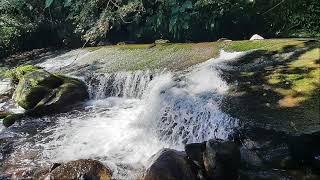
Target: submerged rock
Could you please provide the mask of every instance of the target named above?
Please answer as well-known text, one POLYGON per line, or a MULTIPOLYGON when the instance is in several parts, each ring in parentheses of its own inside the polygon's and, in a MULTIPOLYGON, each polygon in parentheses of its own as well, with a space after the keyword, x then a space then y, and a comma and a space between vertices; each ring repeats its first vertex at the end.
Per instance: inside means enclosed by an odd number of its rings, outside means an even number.
POLYGON ((257 34, 255 34, 249 39, 252 40, 262 40, 265 39, 261 36, 257 34))
POLYGON ((103 180, 111 180, 111 176, 112 176, 111 170, 98 161, 89 159, 80 159, 82 160, 78 160, 72 161, 62 164, 55 163, 51 168, 46 168, 38 171, 33 175, 33 179, 60 179, 77 180, 82 179, 103 180))
POLYGON ((147 170, 145 174, 143 179, 146 180, 195 180, 196 176, 190 163, 188 163, 188 159, 185 153, 183 152, 178 151, 170 149, 162 149, 162 150, 152 157, 152 161, 150 166, 147 170))

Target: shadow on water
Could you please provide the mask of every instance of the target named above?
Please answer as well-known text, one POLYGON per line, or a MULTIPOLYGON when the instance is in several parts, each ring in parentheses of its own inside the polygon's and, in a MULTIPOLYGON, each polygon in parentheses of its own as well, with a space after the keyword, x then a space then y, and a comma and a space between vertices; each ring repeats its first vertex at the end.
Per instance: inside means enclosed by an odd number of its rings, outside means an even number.
POLYGON ((320 101, 319 97, 320 87, 320 48, 320 42, 312 40, 294 46, 290 45, 286 46, 281 49, 274 51, 257 50, 249 53, 237 61, 230 63, 231 69, 224 69, 224 78, 231 84, 236 86, 230 91, 230 96, 226 98, 225 110, 242 120, 243 124, 279 130, 291 133, 309 133, 320 130, 320 101))

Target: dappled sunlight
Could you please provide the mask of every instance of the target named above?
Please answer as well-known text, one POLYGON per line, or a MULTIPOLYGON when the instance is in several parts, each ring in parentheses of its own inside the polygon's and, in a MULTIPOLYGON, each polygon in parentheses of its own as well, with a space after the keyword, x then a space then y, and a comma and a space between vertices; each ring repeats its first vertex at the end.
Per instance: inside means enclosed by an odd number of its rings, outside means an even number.
POLYGON ((320 48, 315 48, 317 49, 312 49, 299 56, 298 58, 292 61, 286 66, 279 66, 277 70, 272 71, 275 73, 266 76, 267 82, 276 87, 273 87, 273 91, 283 96, 278 102, 278 105, 283 108, 294 107, 298 106, 305 101, 309 99, 320 84, 319 80, 320 74, 320 65, 316 63, 320 56, 320 48), (282 85, 283 87, 278 88, 282 85))
MULTIPOLYGON (((299 129, 315 127, 319 125, 319 100, 318 96, 320 87, 320 66, 319 62, 320 52, 320 45, 318 41, 293 41, 283 40, 287 44, 277 43, 270 43, 274 40, 270 40, 267 42, 254 42, 257 48, 235 62, 231 62, 232 69, 226 69, 225 75, 231 84, 235 84, 232 94, 234 94, 229 103, 233 104, 238 103, 240 107, 235 109, 227 105, 226 109, 239 116, 254 123, 258 123, 265 127, 267 124, 284 128, 283 130, 296 132, 299 129), (308 122, 313 125, 308 127, 302 122, 308 122), (292 129, 292 122, 297 126, 292 129)), ((240 49, 248 43, 244 41, 235 44, 231 47, 240 49)))

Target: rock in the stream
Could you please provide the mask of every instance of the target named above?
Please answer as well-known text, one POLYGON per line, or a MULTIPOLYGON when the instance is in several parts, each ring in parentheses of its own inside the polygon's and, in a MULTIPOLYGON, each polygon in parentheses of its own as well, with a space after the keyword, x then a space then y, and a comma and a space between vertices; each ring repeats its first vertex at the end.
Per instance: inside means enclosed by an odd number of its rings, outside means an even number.
POLYGON ((8 127, 15 123, 15 122, 20 120, 21 119, 26 115, 23 114, 11 114, 7 116, 3 119, 3 125, 6 127, 8 127))
POLYGON ((143 179, 146 180, 195 180, 196 176, 194 172, 193 171, 192 167, 188 161, 186 154, 183 152, 178 151, 170 149, 163 149, 160 151, 152 157, 152 161, 150 167, 147 169, 143 179))
POLYGON ((33 113, 41 115, 45 114, 49 114, 52 112, 63 112, 68 111, 71 106, 80 102, 83 101, 89 97, 86 85, 81 81, 77 79, 63 76, 56 76, 61 79, 63 83, 58 87, 54 89, 51 90, 49 94, 48 94, 39 102, 37 104, 32 110, 32 114, 33 113))
POLYGON ((110 169, 105 166, 100 162, 95 160, 85 159, 80 159, 82 160, 77 160, 68 162, 63 164, 59 164, 55 163, 51 168, 43 169, 38 171, 33 175, 33 179, 59 179, 78 180, 82 179, 95 180, 111 180, 112 173, 111 173, 110 169))
POLYGON ((63 76, 59 75, 55 75, 41 69, 25 74, 20 80, 15 91, 14 98, 17 103, 24 109, 33 113, 41 115, 56 112, 61 112, 67 110, 67 107, 84 100, 88 98, 88 94, 86 85, 81 81, 77 79, 63 76))
POLYGON ((206 179, 217 180, 223 179, 234 180, 238 179, 238 172, 240 165, 240 153, 239 149, 235 143, 228 141, 214 140, 210 140, 200 144, 190 144, 185 147, 185 150, 188 156, 203 172, 206 179))
POLYGON ((17 103, 23 108, 27 110, 30 110, 34 108, 38 103, 50 93, 50 90, 54 89, 62 85, 63 81, 56 76, 44 70, 40 69, 26 74, 20 79, 16 89, 15 91, 14 98, 17 103))
POLYGON ((230 179, 228 180, 237 179, 238 177, 238 170, 240 166, 240 153, 239 149, 235 143, 231 142, 225 142, 214 140, 209 140, 206 144, 206 148, 203 154, 203 159, 206 172, 207 176, 211 179, 230 179))

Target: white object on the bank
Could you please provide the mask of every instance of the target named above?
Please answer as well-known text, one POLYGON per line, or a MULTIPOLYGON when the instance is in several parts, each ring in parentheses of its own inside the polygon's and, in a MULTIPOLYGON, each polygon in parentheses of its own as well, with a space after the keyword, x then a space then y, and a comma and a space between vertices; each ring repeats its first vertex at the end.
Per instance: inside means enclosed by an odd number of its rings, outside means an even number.
POLYGON ((257 34, 255 34, 249 39, 252 40, 262 40, 265 39, 261 36, 257 34))

